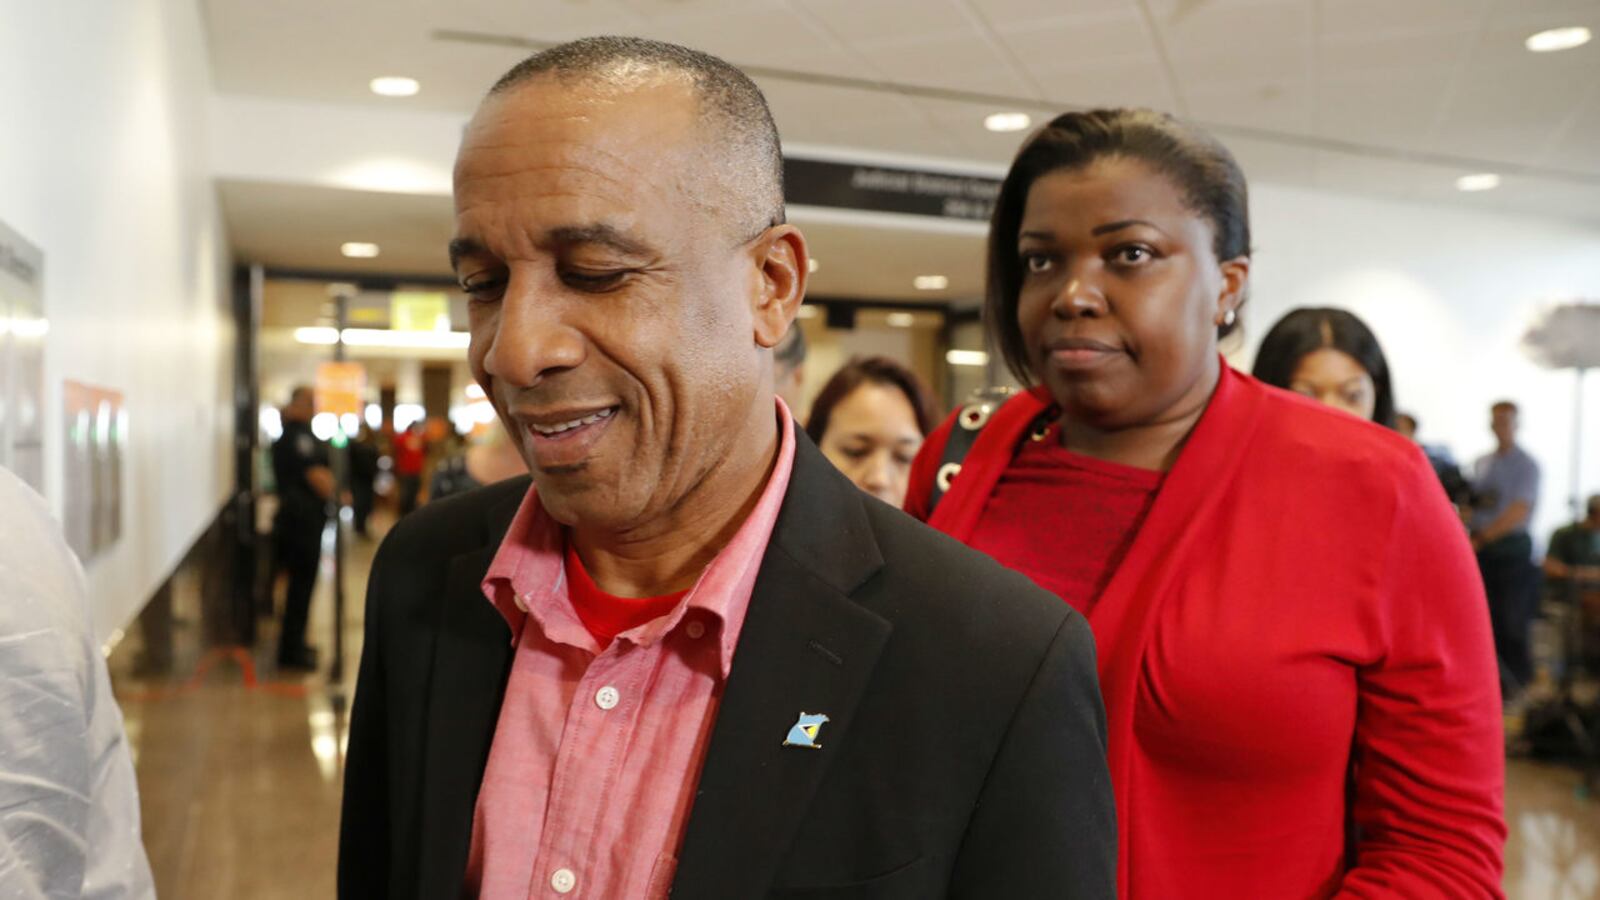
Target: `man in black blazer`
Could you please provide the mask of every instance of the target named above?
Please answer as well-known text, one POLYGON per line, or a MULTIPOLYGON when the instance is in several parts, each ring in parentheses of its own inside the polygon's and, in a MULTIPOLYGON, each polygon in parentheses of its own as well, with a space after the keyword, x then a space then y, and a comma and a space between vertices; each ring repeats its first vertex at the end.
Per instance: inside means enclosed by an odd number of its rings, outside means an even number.
MULTIPOLYGON (((777 135, 758 89, 727 63, 676 46, 601 37, 538 53, 502 79, 469 126, 457 164, 454 266, 472 302, 472 368, 530 465, 531 476, 432 504, 399 524, 381 547, 369 584, 366 638, 350 732, 339 870, 341 897, 447 898, 473 892, 486 767, 514 736, 497 732, 521 640, 486 594, 486 580, 527 500, 552 521, 601 592, 619 597, 659 597, 692 587, 761 508, 769 479, 788 478, 767 537, 702 755, 676 780, 690 802, 686 823, 656 848, 601 847, 597 872, 535 871, 523 896, 621 897, 602 861, 637 852, 677 860, 647 894, 680 898, 821 897, 1113 898, 1116 831, 1092 638, 1082 617, 1028 581, 854 489, 774 404, 771 354, 804 298, 805 239, 783 220, 777 135)), ((533 833, 585 827, 534 813, 533 833)))

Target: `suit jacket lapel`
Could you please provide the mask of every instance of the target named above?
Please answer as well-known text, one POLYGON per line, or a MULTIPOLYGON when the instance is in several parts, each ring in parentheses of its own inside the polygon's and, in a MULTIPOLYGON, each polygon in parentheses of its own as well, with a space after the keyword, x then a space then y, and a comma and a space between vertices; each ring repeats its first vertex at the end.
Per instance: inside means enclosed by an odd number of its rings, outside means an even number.
POLYGON ((468 859, 476 798, 495 729, 512 658, 511 634, 503 618, 484 596, 480 585, 521 500, 520 494, 489 511, 483 547, 454 557, 449 567, 436 639, 426 717, 419 842, 418 897, 456 896, 460 890, 468 859))
POLYGON ((766 892, 811 798, 840 745, 849 738, 853 715, 892 626, 848 596, 884 564, 863 508, 864 496, 830 466, 803 433, 797 433, 796 459, 786 497, 755 584, 691 812, 675 880, 674 897, 698 896, 713 889, 717 896, 759 896, 766 892), (829 716, 817 736, 818 749, 782 745, 801 712, 829 716))

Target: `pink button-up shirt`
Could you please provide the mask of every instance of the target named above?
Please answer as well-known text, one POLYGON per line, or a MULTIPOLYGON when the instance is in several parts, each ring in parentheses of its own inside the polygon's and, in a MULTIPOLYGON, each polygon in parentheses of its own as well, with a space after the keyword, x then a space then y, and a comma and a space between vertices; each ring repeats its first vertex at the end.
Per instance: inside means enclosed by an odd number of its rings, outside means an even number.
POLYGON ((662 898, 668 893, 701 768, 755 580, 788 485, 795 450, 790 413, 780 400, 777 404, 781 438, 776 463, 754 510, 671 613, 621 634, 603 652, 570 605, 564 569, 565 533, 529 490, 482 584, 485 594, 507 620, 515 640, 514 660, 477 803, 465 890, 485 898, 662 898))

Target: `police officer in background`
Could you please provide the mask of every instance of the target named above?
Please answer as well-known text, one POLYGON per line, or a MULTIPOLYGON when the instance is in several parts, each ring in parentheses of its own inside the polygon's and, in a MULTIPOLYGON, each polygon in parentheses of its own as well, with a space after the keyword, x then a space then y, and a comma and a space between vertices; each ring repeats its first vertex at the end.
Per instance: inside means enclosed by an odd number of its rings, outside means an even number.
POLYGON ((334 496, 336 484, 327 445, 313 435, 310 425, 315 410, 311 388, 299 386, 292 391, 289 402, 281 411, 284 432, 272 447, 272 459, 279 500, 272 533, 277 565, 289 573, 277 662, 283 668, 310 670, 316 668, 316 653, 306 642, 305 634, 321 549, 321 535, 326 521, 328 500, 334 496))

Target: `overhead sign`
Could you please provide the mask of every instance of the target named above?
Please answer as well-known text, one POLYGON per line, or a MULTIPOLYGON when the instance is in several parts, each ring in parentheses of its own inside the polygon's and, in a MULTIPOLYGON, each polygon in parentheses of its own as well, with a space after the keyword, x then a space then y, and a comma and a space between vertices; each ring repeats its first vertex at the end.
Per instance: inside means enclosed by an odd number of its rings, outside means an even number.
POLYGON ((5 465, 37 491, 44 491, 44 427, 43 423, 45 342, 49 327, 45 314, 42 290, 43 253, 9 227, 0 222, 0 465, 5 465))
POLYGON ((315 405, 317 413, 330 413, 342 417, 346 415, 361 415, 364 410, 364 398, 366 378, 365 368, 361 363, 347 362, 324 362, 319 365, 314 389, 315 405))
POLYGON ((451 331, 449 299, 446 293, 438 292, 421 292, 399 291, 391 295, 390 329, 400 331, 451 331))
POLYGON ((945 219, 988 222, 1002 183, 999 178, 913 168, 786 157, 784 163, 786 201, 791 204, 926 216, 945 219))

